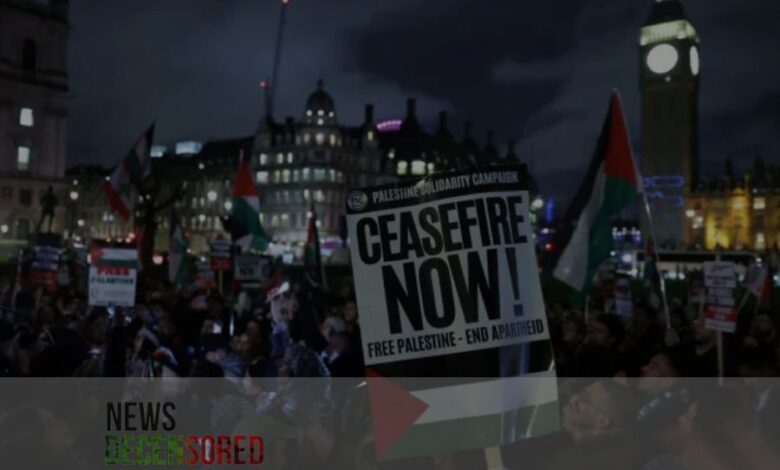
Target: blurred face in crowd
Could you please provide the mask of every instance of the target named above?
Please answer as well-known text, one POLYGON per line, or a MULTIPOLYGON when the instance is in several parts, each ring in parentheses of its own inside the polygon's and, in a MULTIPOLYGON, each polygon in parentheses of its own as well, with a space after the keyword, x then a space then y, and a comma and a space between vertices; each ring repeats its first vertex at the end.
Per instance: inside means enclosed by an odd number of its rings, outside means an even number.
POLYGON ((694 324, 694 338, 697 344, 701 345, 710 343, 716 340, 715 331, 705 328, 705 320, 704 316, 699 316, 694 324))
POLYGON ((657 393, 661 391, 669 389, 676 382, 677 372, 674 368, 668 355, 664 353, 660 353, 653 356, 647 364, 641 368, 640 379, 638 384, 638 388, 643 391, 649 393, 657 393))
POLYGON ((604 347, 609 347, 613 345, 614 339, 611 334, 608 327, 603 323, 595 320, 592 324, 588 343, 594 345, 604 347))
POLYGON ((86 333, 88 341, 95 343, 102 343, 105 337, 107 329, 108 323, 108 316, 100 316, 89 323, 86 333))
POLYGON ((563 322, 561 327, 562 335, 562 339, 563 343, 569 346, 575 346, 581 342, 582 338, 581 330, 579 325, 577 321, 573 319, 568 319, 563 322))
POLYGON ((345 303, 343 310, 343 316, 345 321, 352 323, 357 323, 358 313, 356 303, 353 301, 349 301, 345 303))
POLYGON ((770 317, 764 314, 760 314, 755 317, 751 323, 750 334, 753 337, 757 339, 772 339, 775 335, 775 330, 774 325, 770 317))
POLYGON ((612 422, 607 412, 609 396, 603 384, 599 382, 595 382, 572 396, 563 410, 563 427, 576 441, 583 438, 603 434, 611 430, 612 422))

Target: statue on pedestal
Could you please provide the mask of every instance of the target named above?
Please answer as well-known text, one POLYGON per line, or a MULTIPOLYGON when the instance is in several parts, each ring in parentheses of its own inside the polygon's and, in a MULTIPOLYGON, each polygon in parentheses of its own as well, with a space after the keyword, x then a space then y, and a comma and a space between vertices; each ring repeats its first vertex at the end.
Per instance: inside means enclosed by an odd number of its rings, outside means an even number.
POLYGON ((55 209, 58 204, 58 200, 54 193, 53 189, 50 185, 42 197, 41 195, 40 203, 42 208, 41 216, 37 226, 36 232, 40 233, 44 221, 48 216, 48 224, 47 233, 51 233, 55 209))

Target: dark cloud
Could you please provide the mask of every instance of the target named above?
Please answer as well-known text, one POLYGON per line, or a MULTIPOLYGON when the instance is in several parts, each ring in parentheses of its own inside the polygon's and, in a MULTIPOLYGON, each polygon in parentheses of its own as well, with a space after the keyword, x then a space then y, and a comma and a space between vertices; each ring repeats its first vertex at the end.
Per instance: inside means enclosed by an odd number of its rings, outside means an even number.
MULTIPOLYGON (((454 112, 456 122, 473 118, 480 137, 485 129, 495 129, 500 139, 519 138, 521 152, 540 172, 584 167, 590 155, 613 87, 621 89, 630 125, 638 140, 639 108, 638 79, 638 31, 650 8, 652 0, 444 1, 292 0, 278 101, 279 114, 301 114, 304 100, 320 76, 335 97, 341 121, 359 122, 363 102, 375 102, 379 117, 402 114, 405 96, 417 96, 422 117, 430 123, 441 108, 454 112)), ((149 121, 157 118, 160 140, 224 138, 253 132, 261 102, 257 82, 269 75, 280 4, 274 0, 135 0, 87 0, 72 3, 71 77, 74 96, 71 129, 70 161, 114 162, 149 121)), ((704 162, 717 162, 730 155, 761 153, 766 159, 780 164, 776 76, 780 76, 780 58, 774 52, 780 45, 774 22, 780 15, 780 3, 773 0, 685 0, 686 9, 702 40, 701 149, 704 162)))

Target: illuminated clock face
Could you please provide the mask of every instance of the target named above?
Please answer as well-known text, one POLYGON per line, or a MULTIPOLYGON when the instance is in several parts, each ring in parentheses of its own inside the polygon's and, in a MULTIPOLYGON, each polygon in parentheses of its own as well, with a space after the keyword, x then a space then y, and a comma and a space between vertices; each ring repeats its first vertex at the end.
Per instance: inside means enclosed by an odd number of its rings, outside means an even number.
POLYGON ((690 50, 690 65, 691 71, 695 76, 699 74, 700 64, 700 59, 699 55, 698 50, 695 46, 692 46, 690 50))
POLYGON ((662 74, 670 72, 674 68, 677 63, 679 58, 679 54, 676 48, 669 44, 659 44, 652 48, 647 55, 646 60, 648 68, 653 72, 657 74, 662 74))

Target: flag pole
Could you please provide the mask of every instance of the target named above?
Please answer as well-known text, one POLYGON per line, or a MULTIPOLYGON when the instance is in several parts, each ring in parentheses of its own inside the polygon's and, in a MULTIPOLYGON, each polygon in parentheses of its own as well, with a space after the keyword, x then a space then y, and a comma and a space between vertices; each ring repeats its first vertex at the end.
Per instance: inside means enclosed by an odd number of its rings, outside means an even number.
POLYGON ((667 297, 664 277, 660 267, 660 263, 655 236, 654 226, 649 202, 648 201, 647 194, 643 187, 641 192, 645 214, 647 218, 648 224, 649 237, 653 247, 652 253, 658 274, 659 280, 659 285, 661 292, 662 304, 665 317, 666 327, 667 329, 671 328, 671 323, 669 307, 667 297))

